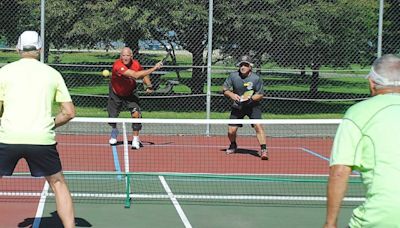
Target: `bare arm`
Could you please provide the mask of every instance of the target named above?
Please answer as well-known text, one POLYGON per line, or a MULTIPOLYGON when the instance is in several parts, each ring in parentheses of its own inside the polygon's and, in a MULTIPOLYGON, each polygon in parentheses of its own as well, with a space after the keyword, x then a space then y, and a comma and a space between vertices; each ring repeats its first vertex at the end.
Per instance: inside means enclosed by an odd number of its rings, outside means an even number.
POLYGON ((251 98, 252 100, 257 101, 261 101, 263 98, 263 94, 254 94, 251 98))
POLYGON ((60 105, 60 112, 56 115, 55 120, 55 128, 56 128, 65 124, 75 117, 75 107, 72 102, 61 102, 60 105))
POLYGON ((163 64, 161 63, 163 62, 158 62, 156 65, 151 68, 144 70, 138 71, 130 70, 130 69, 125 71, 123 74, 124 76, 129 77, 135 79, 142 79, 149 75, 153 72, 161 68, 163 64))
POLYGON ((152 84, 150 78, 149 74, 148 76, 147 74, 143 79, 143 83, 145 84, 147 88, 146 87, 146 92, 149 93, 153 92, 153 89, 152 84))
POLYGON ((224 89, 224 93, 223 91, 224 96, 229 98, 235 101, 240 101, 240 96, 237 94, 236 94, 229 90, 225 90, 225 87, 224 89))
POLYGON ((349 176, 351 173, 351 169, 349 166, 341 165, 335 165, 330 167, 328 184, 327 191, 327 209, 326 222, 324 228, 337 228, 337 221, 340 210, 340 207, 345 194, 347 189, 348 182, 349 176))

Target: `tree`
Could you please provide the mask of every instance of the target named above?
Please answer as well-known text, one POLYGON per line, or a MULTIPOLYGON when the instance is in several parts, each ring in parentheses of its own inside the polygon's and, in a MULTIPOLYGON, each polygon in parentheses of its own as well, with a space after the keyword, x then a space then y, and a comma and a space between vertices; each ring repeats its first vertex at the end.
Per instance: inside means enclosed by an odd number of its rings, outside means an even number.
POLYGON ((274 4, 277 2, 273 0, 249 1, 240 1, 230 0, 228 1, 222 1, 217 3, 214 8, 214 30, 213 35, 214 39, 213 46, 220 49, 225 58, 231 57, 235 60, 240 56, 245 54, 250 55, 254 58, 257 67, 261 66, 262 56, 270 50, 274 44, 272 42, 273 22, 275 19, 276 15, 274 4))
POLYGON ((6 39, 5 40, 8 45, 10 45, 11 43, 15 43, 16 38, 18 37, 17 26, 18 17, 16 15, 17 4, 16 0, 3 0, 5 1, 0 1, 0 9, 2 13, 0 15, 0 38, 6 39))
POLYGON ((395 54, 399 54, 400 52, 400 39, 399 41, 400 33, 400 2, 397 0, 386 0, 388 7, 386 7, 386 12, 385 10, 384 16, 385 22, 383 30, 383 52, 386 53, 395 54))
POLYGON ((294 1, 290 8, 285 8, 278 19, 278 26, 282 28, 279 33, 273 35, 275 41, 278 47, 284 47, 275 49, 270 53, 280 66, 291 66, 295 67, 304 66, 310 66, 313 71, 310 88, 310 92, 313 96, 317 93, 317 89, 319 77, 319 69, 321 66, 340 67, 345 67, 355 63, 364 63, 370 59, 368 49, 368 41, 374 38, 376 33, 377 5, 375 1, 368 0, 356 1, 347 0, 331 1, 316 0, 303 3, 299 1, 297 5, 294 1))
POLYGON ((353 63, 364 63, 370 60, 368 48, 368 41, 375 38, 377 17, 376 13, 377 7, 376 1, 370 0, 353 1, 349 0, 328 1, 324 0, 300 0, 281 1, 260 0, 260 1, 231 1, 232 8, 226 5, 221 8, 227 13, 221 14, 223 18, 227 18, 226 23, 222 23, 219 27, 218 44, 226 55, 236 56, 245 53, 252 53, 260 61, 274 62, 283 67, 303 68, 308 65, 313 71, 310 89, 311 94, 317 93, 320 66, 345 67, 353 63))
POLYGON ((0 9, 2 13, 0 15, 0 36, 4 36, 8 45, 11 46, 15 45, 18 37, 23 31, 27 30, 31 30, 40 31, 40 2, 32 0, 2 0, 0 3, 0 9))

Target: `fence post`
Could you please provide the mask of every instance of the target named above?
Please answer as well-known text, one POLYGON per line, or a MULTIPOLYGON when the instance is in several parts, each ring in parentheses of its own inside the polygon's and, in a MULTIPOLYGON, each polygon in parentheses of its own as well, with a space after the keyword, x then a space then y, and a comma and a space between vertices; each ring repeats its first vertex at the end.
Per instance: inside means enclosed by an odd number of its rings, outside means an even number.
POLYGON ((378 31, 378 37, 377 52, 377 56, 378 58, 382 56, 382 41, 383 27, 383 23, 384 5, 384 0, 380 0, 379 13, 378 31))
MULTIPOLYGON (((209 15, 208 36, 208 49, 207 70, 207 92, 206 107, 207 119, 210 119, 210 115, 211 109, 210 111, 211 105, 211 77, 212 57, 212 46, 213 18, 213 0, 209 0, 209 15)), ((210 126, 208 123, 207 126, 206 134, 209 135, 210 131, 210 126)))
POLYGON ((41 23, 40 21, 41 26, 40 31, 41 29, 40 34, 42 41, 42 49, 40 53, 40 61, 43 62, 44 62, 45 43, 45 0, 41 0, 41 23))

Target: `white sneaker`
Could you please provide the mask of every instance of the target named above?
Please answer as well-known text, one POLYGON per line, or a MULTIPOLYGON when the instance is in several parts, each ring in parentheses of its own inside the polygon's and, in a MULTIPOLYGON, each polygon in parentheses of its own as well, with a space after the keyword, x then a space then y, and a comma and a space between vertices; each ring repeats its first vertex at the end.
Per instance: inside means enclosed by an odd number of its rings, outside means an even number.
POLYGON ((134 149, 139 150, 140 148, 140 141, 137 141, 133 140, 132 143, 132 149, 134 149))
POLYGON ((113 145, 117 144, 117 139, 115 138, 110 138, 109 140, 109 144, 113 145))

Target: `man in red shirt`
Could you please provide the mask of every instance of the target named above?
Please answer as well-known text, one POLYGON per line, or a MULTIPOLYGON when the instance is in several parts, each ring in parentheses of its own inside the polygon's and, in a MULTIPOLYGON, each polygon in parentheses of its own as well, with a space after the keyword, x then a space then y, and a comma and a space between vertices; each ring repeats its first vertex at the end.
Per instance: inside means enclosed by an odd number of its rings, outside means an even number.
MULTIPOLYGON (((138 61, 133 59, 133 53, 131 49, 126 47, 122 49, 120 56, 121 57, 114 62, 112 70, 112 75, 109 90, 109 96, 107 109, 108 111, 108 116, 112 118, 117 118, 124 104, 126 104, 130 111, 132 118, 141 118, 141 112, 139 104, 139 98, 136 87, 136 80, 143 79, 143 83, 147 86, 146 92, 152 92, 153 90, 149 75, 162 67, 162 62, 158 62, 156 65, 149 69, 144 70, 138 61)), ((132 126, 133 132, 132 149, 139 149, 141 145, 139 138, 139 132, 142 127, 140 123, 133 123, 132 126)), ((115 123, 109 123, 112 128, 111 137, 109 141, 110 144, 116 144, 117 142, 118 130, 115 123)))

